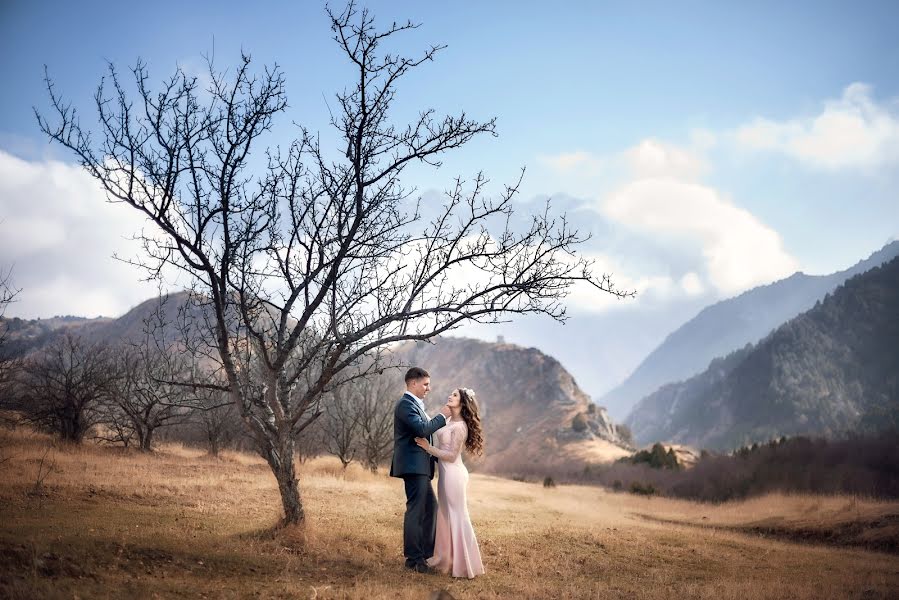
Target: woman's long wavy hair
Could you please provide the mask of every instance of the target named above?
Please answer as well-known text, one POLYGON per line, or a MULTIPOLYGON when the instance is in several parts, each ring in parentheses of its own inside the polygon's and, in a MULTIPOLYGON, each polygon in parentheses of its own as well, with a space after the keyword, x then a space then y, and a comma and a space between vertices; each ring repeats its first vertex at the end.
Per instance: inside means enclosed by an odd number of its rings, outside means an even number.
POLYGON ((479 456, 483 454, 484 446, 484 440, 479 408, 476 398, 475 392, 469 388, 459 388, 461 416, 468 428, 468 433, 465 445, 466 449, 471 453, 479 456))

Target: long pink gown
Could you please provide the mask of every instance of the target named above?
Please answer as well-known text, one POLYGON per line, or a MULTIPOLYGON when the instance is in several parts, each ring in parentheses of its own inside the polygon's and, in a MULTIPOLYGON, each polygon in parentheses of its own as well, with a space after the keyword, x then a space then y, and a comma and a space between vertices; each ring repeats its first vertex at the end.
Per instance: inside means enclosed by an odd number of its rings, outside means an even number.
POLYGON ((448 420, 447 425, 435 432, 436 442, 432 449, 432 454, 438 458, 438 507, 434 556, 427 560, 428 565, 444 573, 451 572, 453 577, 464 577, 471 578, 485 573, 478 544, 471 522, 468 510, 466 492, 469 475, 461 457, 463 446, 468 434, 468 429, 464 420, 448 420))

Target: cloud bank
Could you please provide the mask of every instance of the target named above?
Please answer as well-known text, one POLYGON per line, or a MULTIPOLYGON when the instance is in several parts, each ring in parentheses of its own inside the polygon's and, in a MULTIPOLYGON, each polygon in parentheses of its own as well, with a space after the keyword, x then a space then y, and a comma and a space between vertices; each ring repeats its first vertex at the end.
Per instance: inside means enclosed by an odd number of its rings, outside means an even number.
MULTIPOLYGON (((656 266, 635 271, 608 269, 617 274, 622 287, 636 289, 641 296, 663 301, 678 297, 693 297, 707 293, 727 297, 790 275, 798 269, 798 261, 785 250, 780 234, 722 192, 702 181, 711 169, 704 153, 716 145, 717 136, 710 132, 693 132, 691 146, 680 146, 652 138, 643 140, 610 159, 578 155, 577 161, 570 160, 571 155, 560 155, 556 161, 546 159, 545 163, 569 170, 578 165, 613 163, 621 180, 608 192, 595 195, 590 204, 601 220, 612 224, 619 234, 630 238, 629 247, 655 248, 660 255, 653 260, 656 266)), ((602 310, 615 304, 590 295, 589 290, 577 290, 572 298, 577 305, 602 310)), ((612 266, 615 262, 600 254, 598 264, 612 266)))
POLYGON ((25 161, 0 150, 0 265, 4 270, 12 268, 12 283, 23 290, 6 312, 6 316, 43 317, 64 314, 83 316, 119 316, 133 306, 158 292, 157 285, 139 281, 142 272, 112 258, 113 254, 127 258, 137 255, 141 248, 128 237, 142 229, 145 220, 135 211, 125 206, 108 203, 98 184, 78 167, 55 161, 25 161))
MULTIPOLYGON (((746 210, 734 205, 715 189, 701 184, 670 178, 645 178, 629 182, 611 194, 602 204, 601 211, 605 216, 638 233, 648 235, 660 235, 673 242, 672 247, 676 249, 679 242, 699 245, 706 264, 696 267, 704 271, 709 283, 722 295, 730 296, 755 286, 788 276, 798 268, 798 262, 784 250, 780 235, 746 210)), ((705 288, 699 274, 694 271, 682 275, 680 286, 687 293, 698 294, 705 288)))
POLYGON ((840 98, 826 101, 821 112, 813 116, 777 121, 759 117, 736 129, 734 138, 739 146, 750 150, 776 152, 789 156, 809 166, 820 169, 849 169, 872 170, 899 164, 899 114, 895 103, 879 103, 873 98, 871 86, 861 83, 853 83, 845 88, 840 98))

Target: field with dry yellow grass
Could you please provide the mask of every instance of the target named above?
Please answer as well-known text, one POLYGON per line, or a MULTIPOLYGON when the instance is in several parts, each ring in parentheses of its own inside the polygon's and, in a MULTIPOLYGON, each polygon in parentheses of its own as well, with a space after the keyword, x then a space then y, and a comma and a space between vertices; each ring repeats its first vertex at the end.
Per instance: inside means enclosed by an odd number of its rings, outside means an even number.
POLYGON ((309 519, 304 529, 276 529, 281 510, 275 481, 261 458, 230 452, 218 460, 181 446, 164 446, 150 456, 88 445, 74 449, 51 448, 52 438, 19 430, 0 434, 0 598, 428 598, 441 589, 455 598, 700 598, 751 600, 755 598, 894 598, 899 596, 899 556, 896 552, 898 505, 849 497, 773 496, 717 505, 617 494, 590 487, 570 486, 549 487, 473 474, 470 485, 470 509, 488 573, 472 581, 412 573, 402 567, 401 529, 404 498, 401 481, 350 467, 345 473, 336 461, 318 459, 302 464, 300 478, 309 519))

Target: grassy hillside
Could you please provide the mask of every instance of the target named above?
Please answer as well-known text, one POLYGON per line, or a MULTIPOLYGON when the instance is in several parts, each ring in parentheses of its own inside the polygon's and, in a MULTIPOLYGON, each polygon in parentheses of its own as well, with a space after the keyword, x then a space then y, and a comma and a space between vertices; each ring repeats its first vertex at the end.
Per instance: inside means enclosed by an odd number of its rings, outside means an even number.
POLYGON ((573 486, 546 487, 474 474, 470 484, 470 509, 489 573, 472 581, 414 574, 401 567, 402 484, 397 480, 351 468, 345 473, 331 460, 315 460, 302 465, 300 479, 310 519, 305 529, 273 530, 281 511, 276 487, 267 467, 256 457, 232 452, 219 461, 180 446, 168 446, 153 455, 131 454, 90 445, 72 450, 53 449, 49 437, 20 431, 0 431, 0 598, 130 597, 229 598, 424 598, 443 588, 456 598, 798 598, 887 598, 899 588, 899 556, 841 545, 864 543, 867 522, 898 519, 899 505, 846 497, 769 496, 747 502, 711 505, 610 493, 596 488, 573 486), (856 528, 854 536, 810 538, 838 545, 796 544, 787 539, 811 528, 824 533, 856 528), (51 466, 41 486, 35 482, 51 466))

